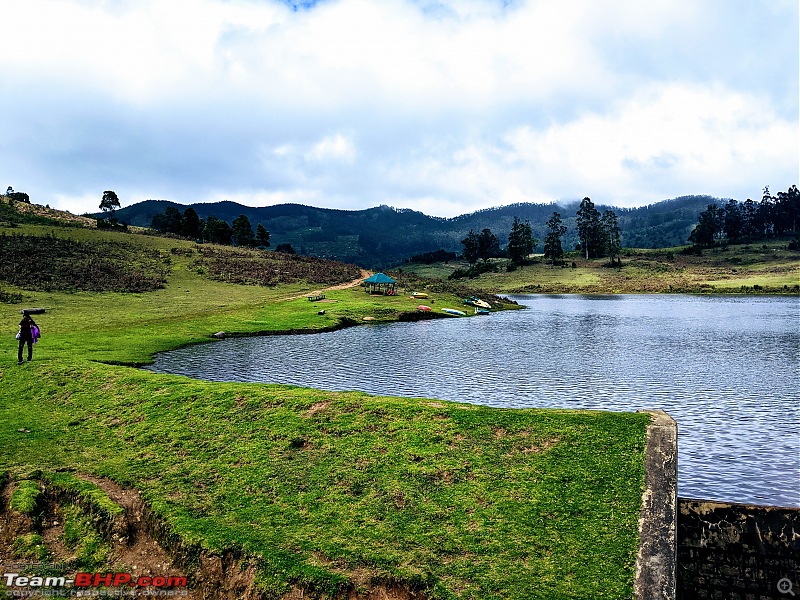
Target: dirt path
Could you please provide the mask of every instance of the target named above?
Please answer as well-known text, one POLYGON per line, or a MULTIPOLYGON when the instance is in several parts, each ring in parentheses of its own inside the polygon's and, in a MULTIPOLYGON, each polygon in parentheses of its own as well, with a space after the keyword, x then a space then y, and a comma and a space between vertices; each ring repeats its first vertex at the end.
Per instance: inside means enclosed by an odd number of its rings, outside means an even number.
POLYGON ((295 300, 307 297, 321 294, 328 291, 341 290, 356 287, 362 284, 363 280, 374 274, 373 272, 362 269, 359 278, 352 280, 352 281, 321 289, 309 291, 299 295, 279 298, 276 301, 286 301, 295 300))

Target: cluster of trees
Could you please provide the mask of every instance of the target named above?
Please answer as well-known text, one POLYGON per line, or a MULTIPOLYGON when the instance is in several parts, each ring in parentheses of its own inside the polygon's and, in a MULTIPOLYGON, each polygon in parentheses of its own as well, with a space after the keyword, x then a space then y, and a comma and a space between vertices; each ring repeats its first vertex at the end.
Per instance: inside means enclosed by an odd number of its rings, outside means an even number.
POLYGON ((508 241, 507 252, 512 265, 517 266, 522 265, 525 260, 532 253, 534 248, 538 245, 539 241, 533 237, 529 222, 522 222, 515 216, 509 236, 508 241))
POLYGON ((794 184, 787 192, 779 192, 775 197, 770 194, 769 187, 765 187, 760 204, 748 199, 743 203, 730 199, 723 207, 712 203, 699 215, 697 224, 687 240, 698 247, 711 247, 724 241, 732 244, 752 241, 790 234, 800 234, 800 192, 794 184))
MULTIPOLYGON (((602 216, 588 197, 583 199, 576 214, 577 229, 580 242, 578 249, 584 252, 587 259, 608 256, 612 264, 620 262, 621 240, 618 218, 613 210, 605 210, 602 216)), ((505 252, 501 250, 498 238, 487 227, 478 234, 471 230, 461 242, 464 247, 462 255, 470 264, 496 257, 507 256, 514 267, 521 265, 540 242, 533 235, 529 221, 522 222, 518 217, 514 217, 505 252)), ((546 224, 547 232, 544 243, 544 256, 555 264, 559 263, 563 260, 564 252, 561 239, 567 232, 567 228, 563 223, 561 215, 554 211, 546 224)))
POLYGON ((485 228, 477 235, 472 229, 461 242, 464 247, 462 255, 470 264, 474 264, 479 260, 485 261, 490 258, 494 258, 507 256, 513 265, 518 266, 522 264, 529 254, 531 254, 539 242, 532 234, 530 223, 526 221, 522 222, 518 217, 514 217, 505 252, 501 249, 499 239, 489 228, 485 228))
POLYGON ((502 256, 500 248, 499 240, 495 234, 488 228, 484 228, 479 235, 470 228, 467 237, 460 241, 464 246, 462 257, 472 265, 480 259, 485 261, 489 259, 502 256))
POLYGON ((616 213, 612 210, 607 210, 601 215, 589 198, 585 197, 582 201, 576 214, 576 222, 581 250, 584 254, 586 259, 608 256, 612 264, 620 261, 619 257, 621 246, 620 229, 616 213))
POLYGON ((8 186, 5 195, 13 200, 22 202, 26 203, 30 203, 30 199, 28 194, 23 192, 15 192, 12 186, 8 186))
POLYGON ((170 233, 206 242, 247 247, 270 247, 270 234, 260 222, 257 226, 255 233, 248 217, 243 214, 233 220, 232 226, 223 220, 211 215, 206 219, 201 219, 193 207, 188 207, 182 214, 176 207, 167 207, 164 212, 154 215, 151 222, 151 228, 164 233, 170 233))

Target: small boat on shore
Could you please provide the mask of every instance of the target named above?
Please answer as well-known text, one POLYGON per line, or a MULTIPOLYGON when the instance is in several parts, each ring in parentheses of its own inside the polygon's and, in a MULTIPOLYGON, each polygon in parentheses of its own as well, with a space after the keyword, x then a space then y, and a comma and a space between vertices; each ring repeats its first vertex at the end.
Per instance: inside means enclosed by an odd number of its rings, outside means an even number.
POLYGON ((490 313, 489 309, 475 307, 474 311, 476 315, 489 315, 490 313))
POLYGON ((448 308, 443 308, 442 311, 449 314, 457 316, 466 316, 466 313, 462 311, 456 309, 448 308))
POLYGON ((430 306, 423 305, 419 305, 417 308, 417 310, 424 311, 430 311, 432 310, 430 306))
POLYGON ((415 298, 424 299, 428 298, 428 294, 423 292, 412 292, 412 298, 415 298))
POLYGON ((474 296, 464 299, 465 304, 480 308, 487 309, 491 308, 490 304, 474 296))

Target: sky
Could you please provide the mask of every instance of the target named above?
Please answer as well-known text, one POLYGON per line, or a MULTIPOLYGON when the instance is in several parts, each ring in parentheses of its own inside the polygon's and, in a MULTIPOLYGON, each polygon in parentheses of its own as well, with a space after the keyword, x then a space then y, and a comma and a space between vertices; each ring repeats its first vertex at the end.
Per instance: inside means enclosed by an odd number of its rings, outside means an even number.
POLYGON ((183 204, 229 200, 256 207, 290 202, 330 208, 361 209, 384 204, 447 217, 514 202, 568 202, 588 196, 595 202, 629 208, 690 194, 759 199, 765 185, 775 193, 800 182, 798 1, 792 0, 378 0, 3 0, 0 4, 0 187, 28 193, 34 202, 77 213, 97 211, 104 190, 115 190, 123 207, 148 199, 167 199, 183 204))

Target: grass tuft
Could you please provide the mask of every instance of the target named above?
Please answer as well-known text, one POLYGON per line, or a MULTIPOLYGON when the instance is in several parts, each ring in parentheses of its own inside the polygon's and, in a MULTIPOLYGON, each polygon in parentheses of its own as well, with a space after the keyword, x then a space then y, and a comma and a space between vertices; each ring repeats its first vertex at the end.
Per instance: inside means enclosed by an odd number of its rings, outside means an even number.
POLYGON ((24 515, 33 516, 38 512, 42 493, 38 482, 30 480, 24 480, 19 482, 18 486, 12 495, 10 503, 10 508, 24 515))
POLYGON ((16 558, 43 561, 49 558, 50 554, 41 535, 33 533, 30 533, 19 537, 15 539, 11 546, 12 555, 16 558))

